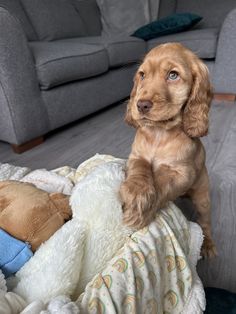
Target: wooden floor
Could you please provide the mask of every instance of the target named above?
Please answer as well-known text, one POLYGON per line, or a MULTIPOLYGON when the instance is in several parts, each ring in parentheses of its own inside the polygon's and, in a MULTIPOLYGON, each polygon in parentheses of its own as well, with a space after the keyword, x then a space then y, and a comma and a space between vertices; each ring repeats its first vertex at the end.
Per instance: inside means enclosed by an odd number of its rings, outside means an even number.
POLYGON ((82 162, 97 153, 106 154, 110 154, 119 157, 125 158, 128 156, 135 132, 134 129, 126 125, 124 121, 126 106, 125 102, 122 102, 106 109, 96 114, 50 134, 46 138, 44 143, 20 155, 13 153, 11 146, 6 143, 0 142, 0 163, 12 163, 17 166, 26 166, 32 169, 41 168, 51 169, 66 165, 76 167, 82 162))

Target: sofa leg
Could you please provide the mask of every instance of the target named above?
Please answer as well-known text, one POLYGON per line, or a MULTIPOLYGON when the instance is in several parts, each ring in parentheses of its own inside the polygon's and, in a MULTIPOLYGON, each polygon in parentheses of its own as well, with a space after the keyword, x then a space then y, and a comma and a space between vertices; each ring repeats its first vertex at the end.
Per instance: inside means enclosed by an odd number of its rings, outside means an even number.
POLYGON ((18 154, 20 154, 26 151, 31 149, 36 146, 41 144, 42 142, 43 144, 44 138, 43 136, 36 138, 29 141, 25 143, 19 145, 15 144, 11 144, 12 147, 14 152, 18 154))
POLYGON ((220 94, 216 93, 215 95, 214 93, 214 100, 221 101, 229 101, 233 102, 236 101, 236 94, 220 94))

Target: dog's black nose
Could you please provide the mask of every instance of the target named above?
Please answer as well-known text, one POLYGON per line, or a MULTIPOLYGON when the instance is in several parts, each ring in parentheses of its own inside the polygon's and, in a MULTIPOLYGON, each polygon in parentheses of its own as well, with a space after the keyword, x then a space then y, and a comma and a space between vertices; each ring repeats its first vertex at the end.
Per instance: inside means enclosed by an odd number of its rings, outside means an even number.
POLYGON ((144 114, 150 111, 151 107, 152 109, 153 103, 151 101, 147 100, 139 100, 137 103, 137 107, 139 112, 144 114))

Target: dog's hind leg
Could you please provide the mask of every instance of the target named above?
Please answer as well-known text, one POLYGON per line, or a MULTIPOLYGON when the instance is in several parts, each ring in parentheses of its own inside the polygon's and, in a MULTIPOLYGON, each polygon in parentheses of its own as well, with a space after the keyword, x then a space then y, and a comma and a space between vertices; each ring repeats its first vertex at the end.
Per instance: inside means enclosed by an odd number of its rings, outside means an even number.
POLYGON ((202 228, 204 236, 204 240, 202 248, 202 255, 209 258, 213 257, 217 255, 216 247, 212 238, 211 225, 210 197, 209 194, 209 180, 206 168, 204 167, 201 173, 199 178, 188 193, 190 196, 197 211, 197 221, 202 228))

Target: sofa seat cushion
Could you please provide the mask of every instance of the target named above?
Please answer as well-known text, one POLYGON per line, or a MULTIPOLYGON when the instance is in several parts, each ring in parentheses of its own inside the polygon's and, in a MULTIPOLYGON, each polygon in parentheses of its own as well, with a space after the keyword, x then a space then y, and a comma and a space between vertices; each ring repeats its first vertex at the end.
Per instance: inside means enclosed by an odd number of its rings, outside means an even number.
MULTIPOLYGON (((79 42, 86 43, 98 44, 103 46, 107 51, 109 58, 109 67, 115 67, 128 64, 139 61, 143 58, 146 52, 146 43, 141 39, 124 35, 120 35, 118 36, 104 36, 88 37, 78 38, 79 42)), ((69 40, 75 40, 74 38, 69 40)))
POLYGON ((60 41, 48 42, 31 42, 30 46, 34 55, 37 73, 41 89, 46 90, 64 83, 87 78, 92 77, 105 72, 108 70, 108 55, 104 48, 100 45, 85 44, 77 42, 72 42, 65 40, 60 41))
POLYGON ((218 36, 219 31, 218 28, 210 28, 206 29, 196 29, 176 34, 173 34, 153 39, 148 41, 148 51, 160 44, 168 42, 179 42, 193 51, 201 58, 206 59, 211 59, 215 58, 218 36))

